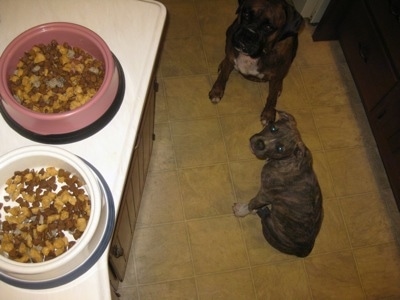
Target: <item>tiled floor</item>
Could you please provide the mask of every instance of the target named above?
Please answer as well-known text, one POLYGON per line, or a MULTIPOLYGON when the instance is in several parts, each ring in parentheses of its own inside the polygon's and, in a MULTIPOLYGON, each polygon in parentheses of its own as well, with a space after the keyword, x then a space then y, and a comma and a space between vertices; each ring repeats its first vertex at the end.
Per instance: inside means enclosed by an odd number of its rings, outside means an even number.
POLYGON ((254 216, 238 219, 231 212, 232 203, 238 201, 247 202, 258 190, 260 172, 263 162, 256 159, 249 150, 248 138, 262 128, 258 120, 268 91, 267 86, 244 80, 236 73, 232 73, 224 98, 217 106, 208 101, 208 92, 216 76, 218 63, 223 57, 225 30, 234 18, 237 0, 162 0, 170 13, 158 76, 160 86, 157 101, 154 150, 136 230, 126 278, 119 289, 123 299, 385 299, 400 299, 400 249, 399 244, 400 218, 358 95, 338 42, 313 42, 311 38, 313 27, 308 24, 301 34, 298 54, 284 85, 283 93, 278 101, 278 108, 289 111, 296 117, 303 139, 313 153, 314 165, 323 191, 325 219, 314 249, 309 257, 302 259, 282 254, 271 248, 263 238, 258 217, 254 216))

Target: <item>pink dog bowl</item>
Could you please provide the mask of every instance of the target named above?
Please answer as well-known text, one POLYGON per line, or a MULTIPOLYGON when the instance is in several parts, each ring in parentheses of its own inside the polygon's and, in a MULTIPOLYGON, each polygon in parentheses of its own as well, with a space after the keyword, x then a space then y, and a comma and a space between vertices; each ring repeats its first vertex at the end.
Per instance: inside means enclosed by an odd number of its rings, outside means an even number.
POLYGON ((113 117, 106 113, 111 110, 115 113, 118 109, 124 93, 123 72, 116 59, 103 39, 88 28, 76 24, 60 22, 43 24, 29 29, 18 36, 7 46, 0 58, 0 108, 4 117, 9 125, 26 137, 44 142, 49 141, 53 143, 68 141, 72 137, 80 137, 90 135, 113 117), (42 44, 48 44, 55 39, 60 45, 65 42, 74 47, 78 47, 104 63, 105 69, 105 74, 103 82, 95 95, 86 103, 80 107, 70 111, 55 113, 39 113, 25 107, 17 102, 10 91, 8 80, 15 70, 18 62, 24 54, 35 45, 42 44), (114 102, 118 102, 118 108, 113 107, 114 102), (102 119, 101 125, 97 123, 102 119))

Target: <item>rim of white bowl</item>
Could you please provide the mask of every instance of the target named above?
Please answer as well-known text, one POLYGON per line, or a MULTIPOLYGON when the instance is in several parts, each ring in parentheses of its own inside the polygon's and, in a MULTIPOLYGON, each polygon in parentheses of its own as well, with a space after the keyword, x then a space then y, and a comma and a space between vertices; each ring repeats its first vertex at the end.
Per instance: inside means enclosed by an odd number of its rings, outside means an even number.
POLYGON ((55 269, 67 263, 73 259, 86 247, 97 227, 101 212, 101 205, 96 205, 96 199, 100 199, 101 195, 101 189, 98 181, 92 170, 79 157, 64 149, 55 146, 39 145, 32 145, 19 148, 11 151, 5 154, 0 157, 0 170, 4 166, 23 158, 34 156, 41 156, 46 155, 64 161, 75 169, 84 180, 86 185, 85 188, 90 196, 91 204, 91 214, 86 228, 84 232, 73 247, 59 256, 48 261, 37 263, 25 263, 17 262, 0 255, 0 271, 5 272, 24 274, 30 275, 34 274, 47 272, 55 269))

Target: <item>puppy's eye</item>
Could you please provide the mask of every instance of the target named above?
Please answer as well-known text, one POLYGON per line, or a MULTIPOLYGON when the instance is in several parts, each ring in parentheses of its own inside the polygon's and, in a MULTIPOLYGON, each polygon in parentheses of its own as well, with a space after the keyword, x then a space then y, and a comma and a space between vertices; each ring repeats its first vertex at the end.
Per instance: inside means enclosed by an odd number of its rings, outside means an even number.
POLYGON ((270 123, 269 126, 269 128, 270 132, 274 133, 278 131, 278 129, 275 125, 274 123, 270 123))
POLYGON ((286 150, 285 149, 284 145, 280 144, 277 144, 276 146, 276 150, 278 153, 282 153, 286 150))

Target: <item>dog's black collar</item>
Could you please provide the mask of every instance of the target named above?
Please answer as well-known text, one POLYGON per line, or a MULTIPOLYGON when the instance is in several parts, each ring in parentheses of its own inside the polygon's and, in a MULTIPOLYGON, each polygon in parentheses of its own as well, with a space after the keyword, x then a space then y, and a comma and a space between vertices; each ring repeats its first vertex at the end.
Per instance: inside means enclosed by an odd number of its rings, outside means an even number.
POLYGON ((278 42, 283 40, 289 37, 297 37, 298 35, 298 33, 292 32, 287 32, 283 34, 277 39, 278 42))
POLYGON ((269 49, 262 49, 262 52, 265 54, 267 54, 273 50, 271 49, 274 49, 276 43, 277 43, 290 37, 296 37, 299 35, 296 33, 292 32, 288 32, 283 34, 274 42, 274 43, 272 47, 269 49))

